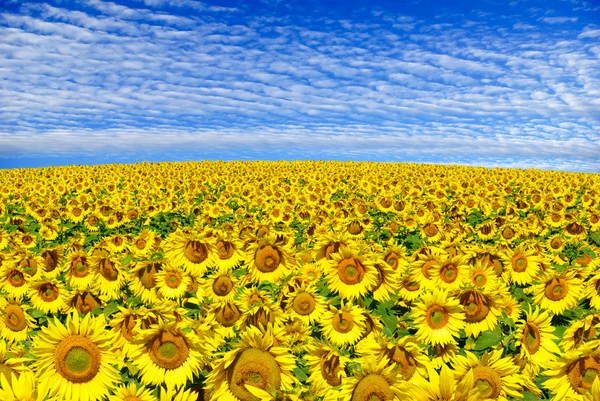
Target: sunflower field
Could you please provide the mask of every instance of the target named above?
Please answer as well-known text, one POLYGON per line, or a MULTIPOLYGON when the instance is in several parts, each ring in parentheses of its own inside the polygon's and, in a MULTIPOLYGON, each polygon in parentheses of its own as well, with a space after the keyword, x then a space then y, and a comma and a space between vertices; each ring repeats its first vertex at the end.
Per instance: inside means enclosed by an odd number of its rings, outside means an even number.
POLYGON ((600 400, 600 175, 582 173, 414 164, 299 161, 295 162, 203 162, 84 166, 0 170, 0 401, 187 401, 191 400, 256 401, 278 400, 343 401, 600 400))

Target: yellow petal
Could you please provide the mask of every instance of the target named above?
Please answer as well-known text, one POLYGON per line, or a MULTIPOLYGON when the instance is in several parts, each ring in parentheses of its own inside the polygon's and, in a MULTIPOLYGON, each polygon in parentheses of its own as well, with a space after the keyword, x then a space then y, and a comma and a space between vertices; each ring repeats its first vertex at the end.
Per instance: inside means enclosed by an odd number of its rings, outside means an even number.
POLYGON ((447 365, 443 365, 440 375, 440 383, 439 387, 441 396, 445 400, 451 400, 454 393, 454 389, 455 385, 454 380, 454 375, 450 368, 449 369, 447 365))

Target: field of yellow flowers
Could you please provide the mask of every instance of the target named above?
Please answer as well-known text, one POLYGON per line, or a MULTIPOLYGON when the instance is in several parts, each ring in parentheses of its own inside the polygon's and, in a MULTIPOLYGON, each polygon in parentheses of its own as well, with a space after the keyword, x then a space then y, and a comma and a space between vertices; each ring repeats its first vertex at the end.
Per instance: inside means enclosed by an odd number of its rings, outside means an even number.
POLYGON ((204 162, 87 166, 0 170, 0 400, 107 401, 269 400, 382 401, 540 400, 600 401, 600 175, 579 173, 411 164, 304 161, 300 162, 204 162))

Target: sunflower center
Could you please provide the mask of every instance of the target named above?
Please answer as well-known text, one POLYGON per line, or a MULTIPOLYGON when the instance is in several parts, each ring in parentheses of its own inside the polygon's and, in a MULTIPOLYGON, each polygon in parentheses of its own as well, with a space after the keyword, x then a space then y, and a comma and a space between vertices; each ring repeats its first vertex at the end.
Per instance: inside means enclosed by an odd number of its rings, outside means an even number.
POLYGON ((336 354, 330 357, 321 360, 321 373, 322 375, 330 386, 337 386, 341 384, 341 379, 339 376, 340 369, 339 358, 336 354))
POLYGON ((431 223, 428 223, 424 228, 424 233, 429 237, 434 237, 439 231, 439 230, 435 224, 431 223))
POLYGON ((545 297, 553 301, 559 301, 566 297, 568 293, 569 286, 567 281, 561 278, 554 278, 546 283, 545 290, 545 297))
POLYGON ((592 262, 592 258, 590 255, 586 254, 583 254, 578 257, 577 257, 576 261, 579 265, 583 266, 587 266, 588 265, 592 262))
POLYGON ((315 309, 316 305, 314 297, 310 293, 304 292, 300 292, 294 299, 292 306, 295 312, 303 316, 310 315, 315 309))
POLYGON ((522 337, 522 342, 525 346, 527 350, 530 354, 534 354, 539 350, 541 343, 541 335, 538 327, 534 324, 528 322, 525 326, 522 337))
POLYGON ((234 249, 233 245, 229 242, 223 241, 218 241, 216 246, 217 246, 219 257, 221 260, 225 260, 230 258, 233 254, 234 253, 234 249))
POLYGON ((562 241, 560 238, 556 237, 551 240, 550 245, 554 250, 559 249, 562 245, 562 241))
POLYGON ((410 277, 403 281, 403 285, 406 290, 410 292, 414 292, 419 290, 420 289, 420 285, 417 281, 413 280, 410 277))
POLYGON ((5 318, 5 323, 8 328, 12 331, 17 332, 24 330, 27 326, 27 322, 24 311, 20 306, 16 305, 9 304, 5 310, 6 317, 5 318))
POLYGON ((460 298, 460 303, 464 306, 465 316, 465 321, 468 323, 476 323, 485 319, 489 313, 491 300, 481 293, 474 291, 466 291, 460 298))
POLYGON ((528 263, 527 258, 523 255, 520 254, 515 256, 512 259, 512 267, 515 272, 523 272, 526 270, 528 263))
POLYGON ((184 249, 184 256, 191 262, 197 264, 201 263, 207 259, 208 255, 208 251, 206 245, 198 241, 194 240, 190 240, 186 242, 184 249))
POLYGON ((473 369, 475 386, 479 391, 482 399, 496 399, 500 394, 502 386, 502 381, 500 375, 496 371, 489 367, 485 366, 477 366, 473 369))
POLYGON ((96 344, 86 337, 78 335, 70 335, 62 340, 57 346, 54 353, 54 362, 56 370, 62 377, 73 383, 82 383, 90 381, 96 376, 100 369, 101 352, 96 344))
POLYGON ((224 327, 230 327, 234 325, 236 321, 241 317, 241 313, 238 307, 234 304, 227 304, 219 308, 218 308, 215 314, 215 318, 219 324, 220 324, 224 327))
POLYGON ((259 388, 268 392, 279 389, 281 385, 281 372, 278 363, 271 354, 262 350, 254 348, 248 348, 240 353, 236 358, 232 364, 227 370, 227 380, 229 384, 229 388, 233 395, 242 401, 256 401, 257 399, 253 394, 246 389, 245 384, 249 384, 259 388))
POLYGON ((77 311, 83 314, 86 314, 97 308, 101 307, 101 305, 95 297, 88 291, 84 291, 83 293, 76 295, 72 303, 76 307, 77 311))
POLYGON ((508 227, 505 227, 502 232, 502 236, 503 238, 508 240, 513 238, 515 236, 515 232, 512 228, 508 227))
POLYGON ((42 253, 42 257, 44 258, 45 271, 47 272, 51 272, 55 270, 58 264, 58 253, 54 250, 47 250, 42 253))
POLYGON ((10 272, 8 276, 8 280, 11 286, 16 287, 20 287, 24 285, 25 283, 24 274, 19 271, 15 270, 15 271, 10 272))
POLYGON ((118 272, 114 264, 111 260, 104 258, 106 259, 102 259, 99 263, 99 270, 101 274, 106 280, 111 281, 116 281, 118 278, 118 272))
POLYGON ((50 283, 43 283, 38 289, 38 293, 41 299, 45 302, 51 302, 57 299, 59 295, 59 291, 57 287, 54 285, 50 283))
POLYGON ((129 316, 126 316, 121 324, 120 330, 121 334, 126 340, 131 342, 133 339, 135 334, 134 332, 134 328, 136 324, 135 319, 135 317, 131 315, 127 315, 129 316))
POLYGON ((405 380, 410 380, 414 374, 416 370, 416 360, 412 354, 407 350, 401 346, 397 345, 391 350, 391 360, 392 360, 401 366, 400 371, 404 377, 405 380))
POLYGON ((88 270, 89 266, 88 267, 87 261, 85 257, 77 257, 76 259, 71 262, 71 273, 74 277, 81 278, 85 277, 87 276, 89 272, 88 270))
POLYGON ((270 273, 275 271, 278 267, 281 262, 282 258, 280 252, 277 248, 270 245, 264 245, 256 251, 254 260, 257 269, 264 273, 270 273))
POLYGON ((398 266, 398 255, 392 251, 385 256, 384 261, 390 266, 394 268, 397 268, 398 266))
POLYGON ((352 285, 360 283, 364 279, 365 271, 363 265, 359 261, 354 258, 348 258, 341 261, 338 265, 338 276, 342 282, 348 285, 352 285))
POLYGON ((346 312, 341 312, 333 316, 332 325, 335 330, 340 333, 346 333, 350 332, 355 325, 353 317, 350 313, 346 312))
POLYGON ((142 285, 148 290, 154 288, 156 284, 156 279, 155 274, 156 276, 157 271, 161 269, 160 263, 151 263, 142 269, 138 272, 138 276, 142 285))
POLYGON ((454 264, 450 263, 443 266, 442 267, 440 273, 440 278, 446 283, 453 283, 458 277, 458 269, 454 264))
POLYGON ((28 276, 32 276, 36 274, 37 270, 37 263, 34 259, 26 258, 21 261, 19 265, 28 276))
POLYGON ((427 310, 426 317, 427 324, 433 329, 439 329, 447 325, 449 319, 449 315, 443 306, 435 304, 433 305, 427 310))
POLYGON ((173 272, 168 272, 165 276, 165 284, 170 288, 175 289, 179 287, 182 282, 182 278, 180 273, 175 271, 171 271, 173 272))
POLYGON ((473 278, 473 284, 478 287, 483 287, 486 285, 487 281, 487 277, 485 274, 481 273, 477 273, 473 278))
POLYGON ((354 222, 350 222, 346 227, 348 232, 353 235, 357 235, 361 233, 363 230, 363 228, 361 224, 357 221, 352 221, 354 222))
POLYGON ((429 280, 431 279, 431 274, 432 268, 438 263, 434 260, 428 260, 422 265, 421 270, 422 273, 425 278, 429 280))
POLYGON ((380 375, 376 374, 369 374, 361 379, 357 384, 352 394, 351 401, 389 401, 394 399, 394 393, 391 391, 390 386, 386 379, 380 375))
POLYGON ((149 341, 148 346, 148 350, 151 360, 157 365, 165 369, 176 369, 183 365, 188 358, 189 354, 189 349, 184 337, 181 335, 167 331, 162 331, 162 332, 149 341))
POLYGON ((581 393, 587 392, 591 388, 596 377, 600 375, 600 362, 597 357, 587 356, 579 359, 570 364, 566 369, 566 373, 571 386, 576 392, 581 393))
POLYGON ((224 297, 228 295, 233 289, 233 283, 231 279, 227 276, 223 275, 216 278, 213 282, 212 288, 214 293, 218 296, 224 297))

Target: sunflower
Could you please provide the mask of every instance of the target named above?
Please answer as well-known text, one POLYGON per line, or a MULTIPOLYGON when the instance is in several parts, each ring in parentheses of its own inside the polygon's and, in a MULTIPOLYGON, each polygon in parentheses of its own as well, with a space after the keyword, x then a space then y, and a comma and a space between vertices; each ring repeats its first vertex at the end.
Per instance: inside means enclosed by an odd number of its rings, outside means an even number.
POLYGON ((192 332, 183 331, 188 326, 184 323, 165 323, 156 324, 145 330, 140 330, 140 339, 137 349, 131 352, 130 357, 134 364, 140 371, 139 375, 142 382, 149 385, 165 385, 169 387, 180 387, 185 385, 187 381, 192 381, 199 373, 205 358, 201 346, 202 340, 192 332))
POLYGON ((439 375, 433 366, 427 366, 427 374, 428 380, 424 380, 425 375, 416 379, 409 388, 413 400, 418 401, 476 401, 481 399, 479 392, 473 385, 473 371, 471 370, 457 383, 454 372, 444 363, 441 368, 439 375))
POLYGON ((121 234, 115 234, 108 237, 103 241, 103 245, 113 254, 119 254, 128 250, 128 244, 125 235, 121 234))
POLYGON ((428 351, 428 356, 430 359, 429 363, 436 369, 440 368, 445 364, 452 363, 458 352, 458 346, 454 342, 441 345, 431 346, 428 351))
POLYGON ((521 398, 522 384, 524 381, 522 376, 519 372, 519 368, 512 362, 512 358, 508 357, 502 358, 503 350, 496 350, 483 354, 479 360, 476 355, 468 351, 465 351, 466 356, 457 355, 453 362, 453 366, 456 378, 460 381, 471 371, 473 372, 473 388, 477 389, 480 394, 480 399, 491 399, 503 401, 508 401, 508 397, 521 398))
POLYGON ((306 347, 307 354, 304 356, 310 373, 307 381, 314 393, 323 396, 324 400, 331 401, 338 401, 339 393, 339 387, 343 382, 347 376, 345 371, 346 365, 350 362, 349 358, 345 356, 337 349, 328 343, 312 339, 311 343, 306 347))
POLYGON ((108 396, 108 401, 157 401, 156 397, 154 397, 149 389, 142 387, 137 387, 135 383, 130 383, 128 386, 122 385, 118 388, 116 390, 113 395, 108 396))
POLYGON ((431 292, 427 292, 423 294, 418 303, 416 303, 412 312, 415 326, 419 328, 416 334, 417 339, 427 344, 438 345, 450 343, 456 341, 452 338, 459 336, 459 330, 465 327, 464 319, 465 315, 459 301, 460 300, 448 298, 447 292, 436 288, 431 292))
POLYGON ((4 290, 10 297, 21 300, 28 291, 28 287, 29 277, 20 269, 16 267, 3 267, 0 271, 0 289, 4 290))
POLYGON ((484 222, 478 225, 476 229, 476 233, 479 239, 483 241, 489 240, 495 237, 498 231, 497 232, 496 224, 492 221, 487 221, 489 222, 484 222))
MULTIPOLYGON (((196 401, 205 398, 199 398, 199 395, 195 392, 191 390, 183 390, 185 389, 177 390, 169 387, 165 388, 160 387, 159 401, 196 401)), ((152 400, 156 400, 153 397, 152 400)))
POLYGON ((400 276, 401 270, 395 270, 382 260, 373 264, 377 272, 377 277, 373 288, 371 289, 374 299, 379 302, 385 301, 389 300, 399 287, 400 276))
POLYGON ((585 289, 585 297, 590 299, 590 306, 597 309, 600 309, 600 273, 595 274, 595 275, 588 279, 585 289))
POLYGON ((160 260, 148 261, 137 262, 132 265, 129 276, 128 283, 129 287, 133 292, 135 296, 141 298, 145 304, 150 304, 156 302, 158 299, 157 274, 165 268, 166 264, 164 261, 160 260))
POLYGON ((328 286, 333 291, 339 292, 340 298, 354 300, 360 298, 373 289, 377 283, 378 275, 378 271, 369 260, 370 258, 362 252, 360 254, 350 249, 343 249, 332 255, 332 259, 324 269, 328 286))
POLYGON ((476 258, 474 264, 469 267, 469 278, 467 282, 472 286, 480 290, 485 291, 490 289, 496 283, 497 277, 493 269, 489 265, 486 261, 481 258, 476 258))
POLYGON ((549 369, 543 372, 543 375, 551 377, 543 383, 543 386, 554 394, 553 400, 563 400, 567 399, 575 401, 587 401, 590 397, 593 386, 600 376, 600 348, 597 343, 588 343, 576 350, 563 353, 556 362, 549 364, 549 369))
POLYGON ((331 260, 333 255, 341 250, 354 248, 356 246, 353 239, 345 232, 335 232, 331 233, 322 233, 317 236, 317 242, 314 248, 316 251, 315 259, 318 261, 322 259, 331 260))
POLYGON ((212 256, 212 263, 219 269, 223 269, 223 271, 227 271, 233 269, 239 265, 243 259, 243 255, 241 252, 242 245, 240 241, 234 238, 225 230, 218 230, 213 234, 214 239, 215 251, 212 256))
POLYGON ((566 243, 562 236, 560 235, 553 235, 545 242, 544 246, 547 251, 555 254, 559 254, 563 249, 566 244, 566 243))
POLYGON ((445 252, 441 249, 429 246, 422 248, 415 253, 414 261, 410 263, 410 271, 414 280, 423 290, 435 288, 435 283, 433 279, 433 274, 434 270, 439 269, 441 264, 441 261, 445 252))
POLYGON ((405 274, 399 278, 399 288, 398 293, 401 298, 406 301, 413 301, 421 295, 422 291, 421 287, 418 281, 412 275, 408 274, 405 274))
POLYGON ((134 238, 131 239, 130 243, 129 248, 131 252, 135 257, 142 258, 147 257, 155 243, 155 238, 159 236, 158 234, 153 231, 148 229, 144 229, 134 238))
POLYGON ((453 256, 448 255, 442 258, 439 263, 439 268, 437 265, 432 271, 432 278, 437 288, 443 288, 449 291, 453 291, 458 289, 468 281, 469 266, 467 265, 468 257, 464 255, 458 255, 453 256))
POLYGON ((214 253, 213 246, 202 233, 189 233, 179 230, 168 236, 164 243, 163 247, 166 254, 166 259, 172 265, 176 267, 181 267, 189 273, 198 276, 203 276, 212 260, 211 256, 214 253))
POLYGON ((28 333, 36 328, 35 320, 28 313, 29 307, 17 300, 9 300, 3 296, 0 300, 0 337, 11 343, 27 340, 30 337, 28 333))
POLYGON ((321 316, 320 323, 323 328, 323 333, 327 339, 336 346, 345 347, 355 344, 362 336, 366 328, 365 323, 364 309, 349 302, 345 303, 343 301, 339 309, 333 306, 321 316))
POLYGON ((75 251, 68 255, 66 259, 67 267, 67 275, 68 283, 72 288, 81 289, 85 289, 91 287, 96 275, 92 268, 89 260, 89 256, 87 253, 80 251, 75 251))
POLYGON ((568 351, 574 350, 586 343, 594 341, 600 331, 600 316, 596 315, 590 315, 577 321, 573 321, 563 334, 560 344, 563 350, 568 351))
POLYGON ((191 278, 190 275, 180 268, 168 265, 163 265, 163 269, 156 273, 156 284, 158 295, 170 299, 179 299, 184 296, 191 282, 191 278))
POLYGON ((80 319, 78 313, 68 314, 66 324, 61 323, 57 318, 48 321, 48 327, 43 327, 33 341, 32 352, 37 358, 33 365, 41 393, 62 399, 67 399, 72 401, 87 400, 95 401, 104 399, 121 379, 118 370, 111 365, 117 364, 120 356, 113 347, 115 334, 104 329, 106 324, 103 314, 93 318, 90 314, 80 319))
POLYGON ((296 263, 290 248, 282 243, 278 237, 271 235, 259 239, 258 241, 250 245, 246 252, 246 266, 248 266, 249 274, 245 277, 248 281, 258 283, 265 281, 269 281, 272 283, 277 283, 286 276, 290 274, 296 263))
POLYGON ((237 291, 240 287, 239 280, 233 275, 232 271, 224 268, 220 268, 204 280, 202 285, 203 293, 207 299, 209 299, 214 303, 222 304, 232 302, 236 295, 237 291))
POLYGON ((314 285, 301 284, 294 287, 294 291, 288 294, 287 304, 285 310, 287 316, 298 319, 308 326, 311 326, 321 318, 327 309, 326 298, 316 294, 316 289, 314 285))
POLYGON ((496 297, 490 293, 473 289, 464 289, 459 296, 459 300, 464 309, 465 315, 465 332, 467 336, 478 337, 482 331, 490 330, 494 330, 498 323, 498 318, 501 312, 498 306, 496 297))
POLYGON ((97 249, 91 256, 88 261, 92 268, 97 273, 93 287, 97 292, 108 297, 110 299, 116 299, 120 296, 122 287, 125 285, 126 279, 122 266, 116 255, 111 254, 109 251, 102 249, 97 249))
POLYGON ((24 364, 27 360, 23 358, 20 358, 11 351, 7 351, 7 343, 4 339, 0 339, 0 376, 4 377, 10 384, 13 376, 17 376, 28 369, 24 364))
POLYGON ((62 271, 61 266, 65 265, 64 264, 63 247, 45 248, 41 253, 42 265, 42 273, 49 278, 53 278, 59 275, 62 271))
POLYGON ((362 358, 357 362, 360 362, 360 368, 344 381, 340 393, 339 400, 344 401, 361 401, 382 400, 397 401, 406 399, 409 395, 405 384, 397 377, 398 371, 395 366, 389 364, 389 360, 385 357, 378 360, 371 356, 362 358))
POLYGON ((67 303, 68 297, 67 291, 63 288, 63 284, 59 280, 43 277, 29 285, 29 294, 30 302, 33 307, 47 314, 50 313, 57 313, 65 311, 68 307, 67 303))
POLYGON ((26 232, 22 232, 16 231, 18 232, 13 233, 13 240, 17 249, 29 249, 34 248, 37 244, 35 235, 26 232))
POLYGON ((68 300, 69 312, 73 311, 73 309, 82 314, 87 314, 91 312, 96 309, 102 308, 103 301, 93 292, 86 290, 75 290, 71 291, 67 299, 68 300))
POLYGON ((554 335, 554 328, 551 324, 551 315, 546 311, 542 311, 537 308, 532 312, 530 304, 529 310, 525 312, 526 318, 518 321, 516 326, 517 334, 515 341, 515 345, 520 347, 520 357, 531 365, 535 374, 539 373, 540 368, 555 360, 557 355, 561 353, 559 348, 554 341, 557 339, 554 335))
POLYGON ((560 314, 566 310, 575 307, 579 302, 582 289, 582 280, 575 277, 575 273, 573 270, 542 277, 542 284, 533 285, 531 289, 534 295, 533 299, 535 304, 555 315, 560 314))
POLYGON ((43 260, 39 255, 28 250, 13 252, 2 265, 4 271, 15 269, 23 273, 27 279, 37 279, 42 273, 43 260))
POLYGON ((227 338, 235 337, 241 323, 242 312, 237 303, 230 302, 222 304, 214 303, 207 307, 207 319, 216 321, 221 329, 220 334, 222 337, 227 338))
POLYGON ((503 253, 501 256, 505 269, 505 271, 510 281, 520 285, 530 284, 537 275, 540 269, 540 258, 535 254, 535 250, 525 248, 527 247, 523 243, 513 249, 510 249, 503 253))
POLYGON ((246 385, 250 385, 270 393, 280 391, 291 391, 297 383, 292 371, 297 365, 294 357, 287 348, 274 345, 274 337, 270 329, 262 330, 256 327, 250 327, 239 335, 241 342, 230 351, 226 352, 218 358, 218 362, 214 368, 208 375, 206 382, 209 388, 214 390, 211 395, 210 401, 253 401, 257 399, 246 385))

